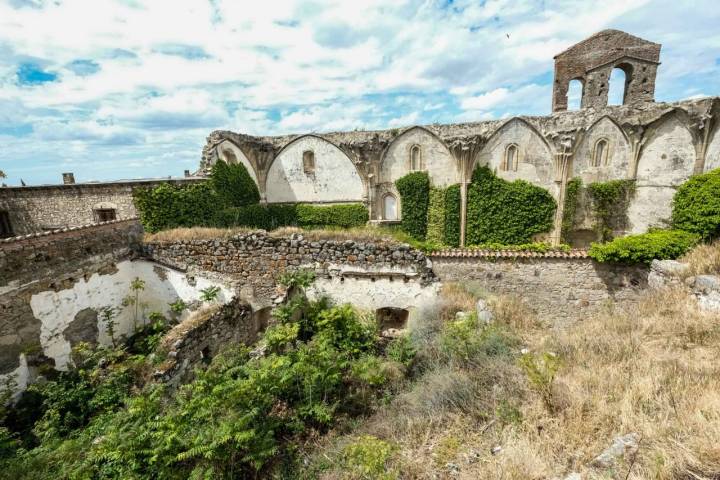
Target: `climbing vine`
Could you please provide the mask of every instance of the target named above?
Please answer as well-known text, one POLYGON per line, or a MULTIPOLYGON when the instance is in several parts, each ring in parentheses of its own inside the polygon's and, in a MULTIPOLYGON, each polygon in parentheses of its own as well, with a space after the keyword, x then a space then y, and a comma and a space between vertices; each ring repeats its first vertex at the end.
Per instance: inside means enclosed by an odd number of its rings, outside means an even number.
POLYGON ((582 180, 579 178, 574 178, 567 182, 565 190, 565 194, 563 216, 561 230, 561 238, 563 242, 567 243, 574 226, 574 218, 577 210, 578 198, 582 185, 582 180))
POLYGON ((404 231, 413 237, 420 240, 425 239, 427 231, 427 217, 429 201, 430 185, 428 174, 425 172, 412 172, 399 179, 395 183, 401 198, 401 211, 402 217, 401 226, 404 231))
POLYGON ((534 235, 552 230, 556 203, 549 191, 521 180, 510 182, 497 177, 488 167, 479 167, 474 172, 468 191, 467 220, 467 244, 472 245, 494 243, 509 245, 531 243, 534 235))
POLYGON ((674 197, 673 203, 672 218, 673 227, 695 233, 708 240, 720 237, 720 168, 703 174, 694 176, 680 186, 674 197))
POLYGON ((461 204, 461 198, 460 185, 455 184, 448 187, 445 191, 445 207, 444 244, 448 246, 458 247, 460 243, 461 204))
POLYGON ((626 228, 628 222, 627 215, 627 211, 630 201, 635 190, 635 184, 634 180, 612 180, 614 181, 592 183, 588 185, 587 190, 590 198, 595 219, 595 228, 599 241, 603 242, 612 240, 614 230, 621 230, 626 228))
POLYGON ((433 187, 431 187, 429 193, 428 218, 426 239, 430 242, 440 244, 444 244, 445 218, 445 189, 433 187))

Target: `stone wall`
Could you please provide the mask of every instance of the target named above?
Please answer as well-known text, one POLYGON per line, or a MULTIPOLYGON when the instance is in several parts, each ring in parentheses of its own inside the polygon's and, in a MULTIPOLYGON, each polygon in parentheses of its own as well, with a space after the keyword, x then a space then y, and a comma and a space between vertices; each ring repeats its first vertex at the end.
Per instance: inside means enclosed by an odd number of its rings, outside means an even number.
MULTIPOLYGON (((303 269, 313 270, 321 284, 337 293, 338 301, 344 301, 344 295, 349 295, 351 291, 363 291, 367 284, 381 280, 392 281, 400 288, 413 281, 413 288, 431 284, 435 278, 425 255, 407 245, 381 241, 360 241, 305 238, 301 233, 277 238, 263 231, 239 234, 229 238, 145 243, 144 254, 148 259, 188 272, 212 272, 233 280, 242 298, 250 303, 256 310, 273 304, 283 293, 277 290, 278 280, 283 273, 303 269), (344 283, 343 288, 334 288, 331 280, 344 283)), ((386 295, 383 302, 392 301, 392 295, 386 295)))
POLYGON ((132 190, 138 187, 153 187, 165 182, 180 184, 202 181, 205 179, 187 178, 189 179, 127 181, 103 183, 86 183, 17 187, 0 187, 0 210, 8 213, 13 235, 24 235, 36 232, 98 223, 97 209, 115 209, 117 220, 135 219, 138 215, 133 203, 132 190))
POLYGON ((250 306, 236 299, 222 306, 217 306, 195 312, 184 321, 174 327, 162 340, 159 348, 161 352, 167 355, 167 359, 154 374, 155 378, 172 385, 186 382, 190 379, 195 368, 205 365, 226 346, 232 344, 252 344, 264 326, 255 324, 252 310, 250 306))
POLYGON ((620 306, 625 302, 633 302, 647 286, 648 268, 598 263, 580 253, 564 254, 536 254, 532 256, 519 252, 496 256, 489 254, 478 256, 452 256, 441 254, 432 256, 433 270, 442 281, 476 282, 490 293, 516 296, 543 321, 556 326, 582 319, 613 302, 620 306))

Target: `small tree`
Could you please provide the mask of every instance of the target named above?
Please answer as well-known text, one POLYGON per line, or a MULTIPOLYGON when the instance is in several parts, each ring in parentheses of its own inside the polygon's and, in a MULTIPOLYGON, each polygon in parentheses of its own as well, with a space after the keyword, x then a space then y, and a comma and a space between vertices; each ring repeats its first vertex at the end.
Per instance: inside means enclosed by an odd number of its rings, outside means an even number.
POLYGON ((130 293, 123 301, 123 305, 130 305, 134 306, 133 327, 133 332, 137 331, 137 323, 139 315, 139 306, 140 308, 139 296, 140 292, 145 289, 145 281, 137 277, 131 281, 130 288, 130 293))

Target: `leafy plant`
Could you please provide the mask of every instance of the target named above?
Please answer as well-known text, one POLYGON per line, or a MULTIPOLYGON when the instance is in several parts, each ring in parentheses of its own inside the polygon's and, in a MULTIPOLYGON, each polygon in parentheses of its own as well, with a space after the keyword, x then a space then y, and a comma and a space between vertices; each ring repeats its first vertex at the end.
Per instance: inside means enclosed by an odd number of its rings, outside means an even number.
POLYGON ((289 271, 284 272, 278 279, 278 283, 289 289, 294 288, 305 289, 311 285, 315 280, 316 276, 314 271, 306 269, 299 269, 301 270, 289 271))
POLYGON ((617 238, 606 244, 593 243, 589 251, 589 256, 599 262, 614 262, 636 264, 649 264, 655 259, 661 260, 678 258, 688 251, 699 242, 700 237, 696 234, 678 230, 655 230, 645 234, 635 235, 617 238))
POLYGON ((468 188, 467 223, 467 243, 475 245, 487 243, 512 244, 524 244, 532 242, 534 235, 552 230, 556 202, 547 190, 521 180, 509 182, 497 177, 488 167, 478 167, 473 174, 472 181, 468 188))
POLYGON ((443 243, 448 246, 457 247, 460 243, 461 206, 461 196, 460 185, 450 185, 445 191, 445 217, 444 226, 445 226, 443 243))
POLYGON ((592 183, 588 185, 587 190, 592 203, 593 212, 596 220, 595 229, 597 233, 599 241, 608 241, 612 239, 614 229, 624 229, 627 223, 627 211, 632 195, 635 191, 635 180, 612 180, 614 181, 592 183))
POLYGON ((212 168, 210 182, 220 202, 229 207, 241 207, 246 205, 257 204, 260 199, 259 191, 257 186, 244 165, 240 163, 228 164, 223 161, 217 161, 212 168))
POLYGON ((404 335, 390 341, 386 349, 386 353, 387 357, 407 367, 410 367, 414 360, 417 353, 417 350, 408 335, 404 335))
POLYGON ((298 226, 306 228, 331 227, 347 228, 364 225, 368 222, 369 214, 367 208, 361 204, 352 204, 321 206, 302 204, 279 204, 275 205, 250 205, 243 207, 224 209, 216 213, 214 224, 219 227, 246 227, 270 230, 285 226, 298 226))
POLYGON ((326 206, 316 206, 304 204, 298 204, 296 208, 297 213, 298 225, 304 227, 315 227, 334 226, 343 228, 347 228, 364 225, 368 222, 369 216, 368 208, 361 204, 357 203, 355 204, 350 204, 326 206))
POLYGON ((179 297, 176 301, 168 304, 170 309, 174 314, 179 315, 183 313, 188 307, 188 305, 185 301, 180 298, 179 297))
POLYGON ((445 198, 446 196, 445 189, 431 187, 429 193, 428 215, 427 226, 427 232, 426 237, 427 241, 439 244, 443 243, 445 239, 445 198))
POLYGON ((684 230, 700 235, 705 241, 720 237, 720 168, 703 174, 694 176, 680 186, 674 197, 672 215, 672 222, 673 228, 684 230))
POLYGON ((101 322, 105 327, 107 334, 110 337, 113 348, 117 346, 117 341, 115 337, 116 331, 116 326, 115 317, 118 315, 119 311, 118 307, 109 306, 105 306, 99 309, 99 315, 101 322))
POLYGON ((565 189, 565 193, 563 215, 561 230, 561 238, 563 242, 568 242, 569 236, 572 232, 574 228, 574 219, 576 214, 578 203, 578 199, 582 185, 582 180, 579 178, 573 178, 567 182, 565 189))
POLYGON ((124 298, 122 304, 125 306, 133 306, 133 331, 136 331, 139 317, 139 310, 142 304, 140 302, 139 296, 141 291, 145 290, 145 281, 136 276, 130 283, 130 294, 124 298))
POLYGON ((397 448, 389 443, 369 435, 364 435, 345 447, 343 451, 343 460, 345 468, 348 474, 347 478, 355 480, 394 480, 398 478, 398 472, 388 468, 388 463, 397 448))
POLYGON ((152 188, 134 188, 133 193, 133 199, 145 231, 152 233, 162 230, 181 227, 206 226, 211 226, 216 213, 221 205, 223 205, 209 182, 179 186, 165 183, 152 188))
POLYGON ((519 360, 519 364, 526 374, 531 384, 540 394, 549 410, 553 410, 553 384, 556 375, 561 365, 560 359, 557 355, 547 352, 539 355, 529 352, 521 356, 519 360))
POLYGON ((427 172, 412 172, 399 179, 395 183, 401 198, 401 225, 403 230, 415 239, 424 240, 427 232, 427 219, 429 201, 430 181, 427 172))
POLYGON ((200 290, 200 300, 204 302, 211 302, 215 301, 218 297, 222 289, 218 286, 210 286, 200 290))

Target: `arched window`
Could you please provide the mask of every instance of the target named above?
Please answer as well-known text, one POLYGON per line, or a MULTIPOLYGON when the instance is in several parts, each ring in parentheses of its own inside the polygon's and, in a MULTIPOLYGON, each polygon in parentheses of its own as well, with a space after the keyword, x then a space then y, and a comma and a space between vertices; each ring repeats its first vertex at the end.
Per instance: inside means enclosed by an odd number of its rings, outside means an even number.
POLYGON ((591 165, 594 167, 598 167, 602 165, 608 165, 608 142, 606 138, 601 138, 595 143, 595 147, 593 153, 591 165))
POLYGON ((501 166, 501 170, 510 171, 516 171, 518 164, 518 148, 516 144, 511 144, 506 147, 505 152, 505 156, 503 162, 501 166))
POLYGON ((621 105, 625 103, 627 92, 627 84, 630 78, 630 67, 620 66, 613 69, 610 76, 609 82, 608 101, 608 105, 621 105))
POLYGON ((303 170, 306 175, 313 175, 315 172, 315 159, 314 152, 310 150, 303 151, 303 170))
POLYGON ((421 147, 418 145, 413 145, 410 150, 410 171, 418 171, 422 170, 422 162, 421 147))
POLYGON ((397 211, 397 200, 395 196, 389 193, 383 196, 383 220, 398 220, 397 211))
POLYGON ((578 110, 581 108, 582 99, 584 86, 582 80, 578 79, 574 79, 569 82, 568 88, 567 103, 567 111, 578 110))

